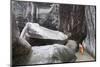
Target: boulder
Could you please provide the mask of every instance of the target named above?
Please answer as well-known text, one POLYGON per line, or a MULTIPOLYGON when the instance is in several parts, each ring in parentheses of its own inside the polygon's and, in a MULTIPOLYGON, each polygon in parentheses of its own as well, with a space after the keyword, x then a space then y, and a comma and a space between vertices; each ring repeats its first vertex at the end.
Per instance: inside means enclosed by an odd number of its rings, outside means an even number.
POLYGON ((15 65, 20 65, 35 64, 40 64, 55 63, 60 63, 71 62, 75 62, 77 57, 76 57, 74 52, 73 54, 73 52, 70 48, 65 46, 61 44, 52 44, 52 45, 38 46, 36 46, 32 47, 32 52, 26 57, 21 57, 21 60, 20 58, 16 60, 20 60, 18 61, 17 61, 15 65))
MULTIPOLYGON (((24 28, 26 28, 28 34, 27 35, 28 37, 33 38, 46 39, 59 40, 64 40, 68 38, 68 36, 63 33, 59 31, 55 31, 44 27, 39 25, 38 23, 34 23, 28 22, 24 28)), ((22 31, 22 32, 23 33, 25 30, 22 31)), ((20 35, 23 36, 23 34, 20 35)))
POLYGON ((70 34, 66 35, 63 33, 59 31, 55 31, 44 27, 39 25, 38 23, 34 23, 28 22, 25 26, 20 36, 21 38, 25 38, 32 46, 39 46, 51 44, 51 45, 56 43, 57 44, 65 44, 65 43, 67 40, 69 36, 69 35, 70 34))

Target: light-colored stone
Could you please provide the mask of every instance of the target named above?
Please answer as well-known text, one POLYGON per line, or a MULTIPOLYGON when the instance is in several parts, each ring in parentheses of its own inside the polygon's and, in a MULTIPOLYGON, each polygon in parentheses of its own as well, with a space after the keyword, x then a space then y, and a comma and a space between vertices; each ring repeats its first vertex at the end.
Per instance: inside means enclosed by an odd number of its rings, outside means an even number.
POLYGON ((76 58, 75 53, 74 55, 71 49, 70 51, 70 48, 60 44, 51 44, 53 45, 40 46, 36 46, 32 47, 32 52, 26 57, 27 56, 19 58, 19 59, 18 63, 20 64, 23 65, 27 64, 25 65, 30 64, 43 64, 52 63, 56 63, 71 62, 75 62, 76 58), (20 63, 19 62, 20 61, 20 63))
POLYGON ((68 40, 66 44, 66 47, 70 48, 73 52, 74 54, 76 52, 78 44, 77 43, 75 40, 68 40))
POLYGON ((34 23, 28 22, 24 28, 22 32, 20 37, 29 37, 33 38, 46 39, 59 40, 64 40, 68 38, 68 36, 61 32, 52 30, 41 26, 37 23, 34 23))

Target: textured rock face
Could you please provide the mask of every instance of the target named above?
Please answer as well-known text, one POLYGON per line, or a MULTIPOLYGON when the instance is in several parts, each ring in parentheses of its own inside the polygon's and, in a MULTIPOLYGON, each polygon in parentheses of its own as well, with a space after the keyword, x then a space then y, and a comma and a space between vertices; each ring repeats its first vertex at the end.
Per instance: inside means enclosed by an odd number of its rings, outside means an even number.
POLYGON ((96 43, 96 26, 95 28, 96 24, 96 7, 94 6, 86 6, 85 9, 85 14, 87 26, 87 36, 84 42, 85 44, 85 46, 89 53, 94 57, 95 57, 96 43))
POLYGON ((12 12, 12 14, 11 18, 12 16, 11 20, 12 19, 11 23, 12 21, 12 27, 11 32, 12 30, 11 34, 13 34, 11 36, 12 40, 11 38, 12 42, 11 40, 12 44, 11 42, 12 46, 12 56, 15 57, 15 56, 18 57, 16 56, 28 55, 28 53, 29 53, 31 49, 31 45, 27 42, 25 42, 27 41, 19 37, 20 35, 20 33, 18 27, 17 28, 15 20, 15 16, 12 12))
POLYGON ((86 49, 89 53, 90 54, 95 57, 96 42, 96 26, 95 28, 96 24, 96 7, 94 6, 85 6, 79 5, 81 6, 77 5, 66 5, 68 6, 64 5, 61 5, 60 8, 61 9, 60 12, 61 16, 60 14, 61 19, 60 17, 61 24, 60 22, 61 27, 60 25, 60 30, 65 33, 69 32, 68 31, 72 33, 71 39, 75 40, 80 43, 83 41, 84 41, 85 47, 86 49))

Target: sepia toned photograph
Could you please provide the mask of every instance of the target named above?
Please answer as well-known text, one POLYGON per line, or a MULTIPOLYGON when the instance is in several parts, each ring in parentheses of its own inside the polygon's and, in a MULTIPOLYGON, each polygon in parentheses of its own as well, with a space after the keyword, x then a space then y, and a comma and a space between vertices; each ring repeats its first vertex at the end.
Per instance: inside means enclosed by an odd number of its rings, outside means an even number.
POLYGON ((27 1, 11 0, 11 4, 10 2, 11 8, 10 6, 11 26, 11 65, 14 66, 28 66, 52 64, 73 63, 91 62, 95 62, 96 60, 96 6, 94 5, 87 5, 75 4, 59 3, 41 2, 27 1))

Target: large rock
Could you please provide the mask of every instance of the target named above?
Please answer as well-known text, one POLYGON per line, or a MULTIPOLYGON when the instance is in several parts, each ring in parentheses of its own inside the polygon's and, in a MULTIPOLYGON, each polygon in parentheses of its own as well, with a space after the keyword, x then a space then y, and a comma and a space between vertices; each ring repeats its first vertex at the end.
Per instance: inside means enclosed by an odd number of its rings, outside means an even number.
POLYGON ((53 45, 40 46, 36 46, 32 47, 32 51, 29 55, 25 57, 25 55, 23 58, 23 56, 16 59, 17 61, 15 65, 20 65, 35 64, 41 64, 54 63, 58 63, 71 62, 75 62, 76 58, 75 53, 73 53, 73 52, 69 47, 59 44, 51 44, 53 45))
MULTIPOLYGON (((68 38, 68 36, 61 32, 52 30, 41 26, 37 23, 33 23, 29 22, 27 23, 25 28, 26 28, 28 34, 27 35, 28 37, 33 38, 46 39, 59 40, 64 40, 68 38)), ((23 33, 24 31, 21 32, 23 33)), ((24 34, 21 34, 21 36, 22 35, 24 34)))
POLYGON ((70 36, 68 34, 68 36, 61 32, 59 31, 55 31, 41 26, 37 23, 34 23, 28 22, 24 28, 20 36, 21 38, 25 38, 32 46, 38 46, 51 44, 51 45, 55 43, 58 44, 65 44, 65 42, 66 42, 68 37, 70 36))

